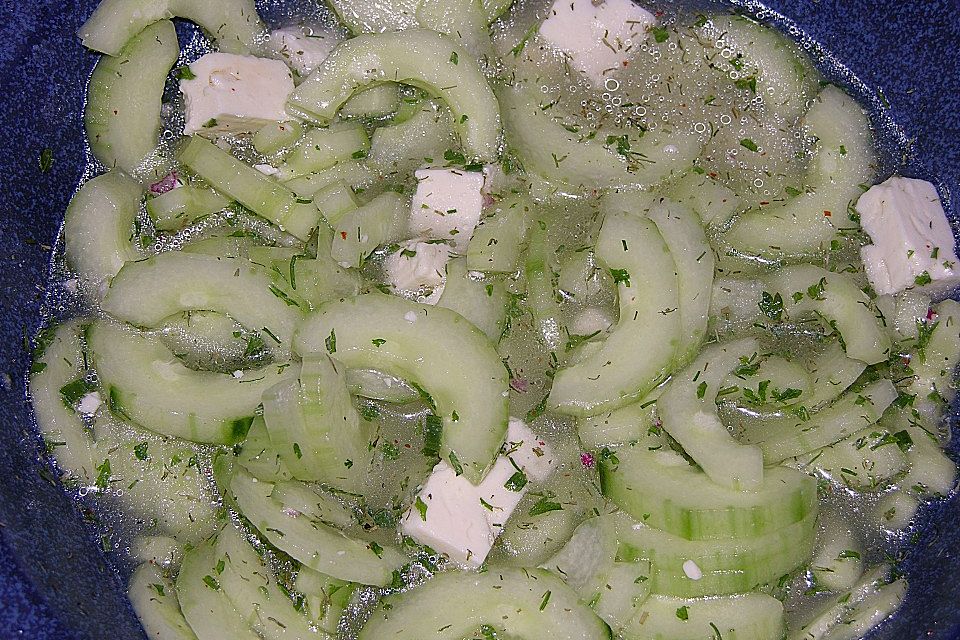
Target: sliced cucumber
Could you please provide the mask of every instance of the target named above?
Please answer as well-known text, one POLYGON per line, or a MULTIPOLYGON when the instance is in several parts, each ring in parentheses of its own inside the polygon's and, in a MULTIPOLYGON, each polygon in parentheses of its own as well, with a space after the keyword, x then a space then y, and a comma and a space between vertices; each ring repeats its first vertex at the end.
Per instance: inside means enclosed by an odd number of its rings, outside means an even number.
POLYGON ((290 152, 280 170, 281 179, 285 180, 331 168, 338 163, 365 156, 370 147, 370 141, 363 126, 358 123, 341 123, 329 128, 317 128, 309 130, 298 145, 290 152))
POLYGON ((801 455, 837 442, 877 422, 883 413, 898 396, 897 388, 889 380, 883 379, 869 384, 861 390, 850 392, 828 407, 814 414, 806 421, 800 418, 788 417, 766 422, 756 434, 749 434, 746 439, 759 445, 763 452, 763 458, 768 463, 777 463, 787 458, 801 455))
POLYGON ((215 538, 206 541, 185 554, 176 583, 176 589, 183 615, 199 640, 262 640, 261 636, 248 625, 221 588, 218 577, 215 538))
POLYGON ((801 402, 810 410, 815 411, 834 401, 855 382, 866 367, 865 363, 847 356, 842 345, 837 341, 831 343, 817 359, 810 371, 812 379, 812 385, 811 394, 801 402))
POLYGON ((438 162, 442 159, 446 150, 453 148, 457 141, 449 109, 431 100, 416 104, 414 114, 406 119, 376 129, 372 135, 369 155, 366 161, 368 165, 384 175, 403 175, 412 172, 423 165, 438 162))
POLYGON ((811 564, 814 579, 817 586, 836 592, 846 591, 854 587, 863 574, 863 550, 860 541, 854 536, 845 522, 836 519, 828 522, 811 564))
POLYGON ((480 0, 420 0, 416 15, 421 27, 443 33, 460 44, 478 59, 488 56, 492 53, 488 19, 485 10, 484 3, 480 0))
POLYGON ((342 106, 340 116, 344 118, 361 118, 374 119, 385 118, 396 113, 400 107, 399 85, 393 83, 388 83, 381 85, 377 85, 355 95, 342 106))
POLYGON ((180 55, 176 32, 171 21, 163 20, 147 27, 132 38, 115 57, 103 56, 95 68, 90 80, 84 119, 87 135, 93 154, 108 168, 118 168, 133 176, 152 179, 160 176, 154 160, 148 160, 159 144, 161 100, 167 76, 180 55))
POLYGON ((524 268, 524 274, 526 278, 526 295, 525 302, 532 315, 534 324, 539 333, 539 339, 547 350, 555 352, 562 344, 562 327, 556 285, 557 268, 556 255, 548 242, 548 229, 545 223, 539 220, 531 230, 524 268))
POLYGON ((418 87, 443 100, 449 107, 465 153, 474 158, 487 161, 496 159, 501 135, 499 111, 496 99, 472 56, 447 37, 427 30, 412 29, 406 31, 358 36, 341 44, 314 74, 298 87, 291 96, 289 104, 292 109, 322 124, 330 122, 347 99, 360 88, 388 81, 393 81, 418 87))
POLYGON ((859 105, 839 88, 828 86, 820 94, 807 114, 806 123, 812 136, 817 137, 816 150, 809 166, 805 192, 780 204, 746 212, 741 215, 724 237, 735 252, 749 256, 776 258, 816 254, 822 251, 822 245, 833 236, 837 227, 855 227, 848 219, 848 206, 857 200, 862 192, 858 184, 869 183, 874 171, 871 167, 874 157, 868 118, 859 105))
POLYGON ((247 623, 266 640, 302 640, 308 638, 326 639, 326 634, 312 628, 309 619, 294 607, 294 602, 278 583, 270 568, 258 553, 233 525, 229 524, 217 536, 215 551, 217 573, 215 577, 222 591, 247 623))
POLYGON ((347 383, 353 395, 393 403, 402 404, 415 401, 420 397, 418 391, 401 379, 373 369, 349 369, 346 373, 347 383))
POLYGON ((683 597, 696 597, 714 595, 725 595, 748 592, 790 573, 808 562, 813 554, 817 514, 812 512, 802 520, 762 536, 725 540, 687 540, 659 530, 630 522, 620 523, 618 536, 620 545, 617 556, 620 561, 648 560, 652 563, 651 588, 655 593, 683 597))
POLYGON ((300 239, 306 240, 319 221, 320 215, 312 205, 298 200, 297 196, 290 190, 219 148, 212 143, 198 136, 192 136, 179 153, 179 160, 221 192, 300 239))
POLYGON ((81 322, 76 320, 44 331, 38 339, 38 346, 29 381, 29 393, 38 427, 47 448, 64 474, 63 481, 91 484, 97 475, 96 467, 103 461, 95 460, 93 439, 86 429, 72 402, 68 402, 61 390, 74 383, 84 375, 84 357, 81 337, 82 327, 81 322))
POLYGON ((907 584, 903 579, 891 581, 891 568, 887 565, 882 565, 867 572, 853 588, 831 602, 813 619, 789 636, 789 640, 850 640, 861 637, 890 615, 897 609, 905 594, 907 584))
POLYGON ((257 152, 267 156, 271 156, 294 146, 300 139, 303 133, 303 127, 299 122, 293 121, 286 122, 271 122, 259 129, 252 138, 252 142, 257 152))
POLYGON ((130 557, 138 562, 147 563, 166 569, 178 569, 186 547, 169 536, 152 536, 148 535, 135 537, 130 548, 130 557))
POLYGON ((269 481, 292 480, 293 476, 285 464, 280 454, 270 440, 262 416, 256 416, 252 422, 242 448, 237 457, 237 462, 258 479, 269 481))
POLYGON ((282 358, 290 351, 293 333, 302 313, 297 303, 274 285, 266 271, 247 260, 215 257, 171 251, 140 261, 128 263, 114 278, 102 304, 103 310, 115 317, 141 327, 159 327, 166 318, 185 311, 198 310, 215 311, 227 315, 253 331, 260 331, 265 345, 282 358))
POLYGON ((908 444, 887 429, 875 425, 851 435, 834 444, 822 448, 794 459, 789 459, 786 463, 808 473, 813 472, 854 489, 862 491, 875 491, 885 486, 908 467, 908 459, 897 443, 908 444))
POLYGON ((653 223, 634 214, 614 210, 607 213, 597 242, 596 255, 610 270, 618 284, 620 315, 618 323, 596 352, 577 364, 557 371, 549 400, 550 406, 558 411, 582 417, 609 411, 641 398, 663 381, 672 368, 680 339, 679 323, 675 314, 679 307, 677 268, 666 244, 653 223))
POLYGON ((757 355, 759 348, 758 342, 750 337, 733 342, 708 346, 689 367, 675 374, 656 403, 663 427, 684 449, 714 483, 733 490, 757 490, 763 483, 763 455, 758 447, 741 444, 732 437, 720 420, 716 408, 717 397, 727 376, 744 361, 750 361, 757 355))
POLYGON ((586 140, 568 130, 541 107, 539 94, 518 84, 499 91, 503 119, 508 138, 522 159, 525 168, 551 181, 559 182, 578 189, 611 188, 636 189, 640 187, 652 187, 682 172, 700 153, 700 145, 696 138, 678 133, 668 134, 659 132, 646 134, 642 138, 630 140, 630 149, 645 161, 630 166, 623 155, 604 145, 602 136, 586 140))
POLYGON ((143 191, 139 185, 118 171, 114 170, 86 182, 72 199, 65 214, 64 229, 65 254, 68 266, 77 272, 83 285, 97 298, 102 294, 102 290, 126 262, 135 260, 140 257, 132 241, 134 219, 138 213, 143 191))
POLYGON ((656 399, 659 395, 659 388, 643 399, 612 411, 599 414, 578 420, 578 433, 583 447, 587 449, 598 449, 603 447, 619 445, 637 441, 652 450, 658 450, 666 445, 666 440, 662 435, 656 405, 656 399))
POLYGON ((274 485, 271 497, 283 504, 284 507, 304 514, 316 520, 341 528, 348 527, 355 523, 353 512, 327 493, 315 490, 305 483, 297 481, 278 481, 274 485))
POLYGON ((182 614, 174 583, 163 575, 159 567, 151 563, 144 563, 135 570, 129 581, 127 594, 149 640, 198 640, 193 632, 182 614))
POLYGON ((771 596, 759 593, 751 593, 742 595, 700 599, 686 599, 660 595, 651 595, 642 605, 639 612, 630 622, 624 632, 624 637, 633 640, 715 640, 719 637, 725 640, 771 640, 783 637, 785 628, 783 604, 771 596))
POLYGON ((147 200, 146 208, 157 229, 163 231, 174 231, 190 224, 202 217, 222 211, 230 204, 231 200, 210 189, 189 184, 182 186, 147 200))
POLYGON ((755 357, 746 357, 731 373, 722 384, 722 388, 738 395, 724 396, 738 404, 741 411, 747 414, 767 415, 773 410, 788 408, 804 402, 812 395, 813 382, 809 373, 801 364, 778 355, 760 356, 755 353, 755 357))
POLYGON ((508 420, 506 372, 490 340, 458 314, 446 309, 417 304, 391 296, 370 294, 324 305, 302 324, 295 339, 295 350, 301 355, 329 352, 339 361, 352 368, 375 368, 417 384, 428 393, 437 413, 443 420, 442 459, 448 459, 451 451, 455 453, 469 479, 476 483, 492 463, 502 443, 508 420), (335 351, 326 347, 335 335, 335 351))
POLYGON ((662 199, 646 213, 656 225, 676 264, 678 279, 680 342, 678 349, 676 367, 683 366, 693 358, 699 350, 706 334, 716 259, 697 216, 688 206, 662 199))
POLYGON ((394 570, 406 562, 406 558, 396 550, 350 538, 337 529, 300 513, 287 510, 282 503, 271 497, 274 484, 253 477, 242 468, 234 467, 230 472, 218 471, 220 483, 229 486, 228 495, 240 511, 270 544, 276 547, 311 569, 345 580, 364 584, 385 585, 391 582, 394 570))
POLYGON ((282 375, 275 365, 249 371, 240 379, 230 375, 188 369, 160 342, 123 329, 99 320, 88 329, 87 338, 103 394, 113 412, 156 432, 193 441, 223 444, 231 444, 243 439, 249 427, 263 391, 279 381, 282 375))
POLYGON ((339 265, 347 267, 360 267, 369 255, 379 246, 389 241, 398 239, 406 226, 410 211, 409 200, 396 192, 388 191, 377 196, 372 200, 345 214, 332 224, 334 233, 332 239, 331 256, 339 265))
POLYGON ((339 163, 328 169, 289 180, 282 184, 302 198, 309 198, 321 190, 336 183, 341 182, 358 191, 362 188, 367 188, 372 184, 375 178, 374 172, 367 166, 353 160, 339 163))
POLYGON ((331 4, 341 21, 355 34, 388 32, 414 28, 418 26, 416 15, 416 10, 420 0, 378 0, 374 2, 369 2, 365 0, 332 0, 331 4))
POLYGON ((753 537, 767 534, 802 520, 817 510, 816 480, 784 466, 765 470, 763 482, 756 491, 735 491, 715 484, 702 472, 672 452, 651 452, 642 446, 619 449, 615 455, 601 456, 601 481, 604 494, 633 517, 647 525, 689 540, 705 540, 753 537))
POLYGON ((701 169, 691 171, 670 185, 665 190, 666 195, 673 200, 692 208, 699 216, 702 223, 708 225, 722 225, 740 209, 742 201, 733 191, 718 182, 701 169))
POLYGON ((315 621, 320 630, 335 636, 338 632, 340 619, 357 589, 358 585, 333 578, 307 568, 302 567, 298 573, 296 581, 296 589, 305 595, 308 612, 315 621))
POLYGON ((458 313, 483 332, 492 341, 498 340, 505 319, 507 300, 507 290, 501 282, 485 282, 473 279, 469 276, 466 258, 455 258, 447 263, 445 285, 437 306, 446 308, 458 313))
POLYGON ((556 640, 597 640, 611 638, 610 629, 591 609, 579 601, 576 593, 559 578, 544 570, 532 569, 490 570, 479 574, 450 571, 436 575, 423 585, 388 599, 389 606, 381 605, 359 633, 359 640, 390 638, 397 640, 420 640, 428 637, 437 640, 457 640, 468 636, 484 624, 501 629, 512 637, 549 638, 556 640))
POLYGON ((227 53, 246 54, 256 47, 256 39, 266 30, 257 13, 253 0, 219 0, 215 2, 197 2, 193 0, 105 0, 100 2, 93 14, 81 27, 78 33, 85 47, 113 56, 118 55, 126 42, 151 24, 164 19, 180 17, 197 23, 216 39, 220 50, 227 53))

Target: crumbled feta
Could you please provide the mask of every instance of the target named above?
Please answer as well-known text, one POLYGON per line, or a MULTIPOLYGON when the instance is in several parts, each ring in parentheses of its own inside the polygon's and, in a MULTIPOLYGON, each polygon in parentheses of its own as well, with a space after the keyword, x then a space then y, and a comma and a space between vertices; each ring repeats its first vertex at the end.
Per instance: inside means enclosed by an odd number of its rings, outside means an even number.
POLYGON ((944 286, 954 286, 960 282, 954 236, 934 185, 926 181, 899 177, 893 177, 873 187, 861 196, 856 206, 863 228, 869 235, 873 243, 860 249, 869 282, 879 294, 891 294, 912 286, 938 283, 944 286))
POLYGON ((682 568, 685 575, 690 579, 696 581, 700 580, 703 576, 702 571, 698 565, 692 560, 688 560, 683 563, 682 568))
POLYGON ((570 60, 571 65, 586 75, 595 86, 603 87, 612 72, 625 66, 646 39, 648 31, 656 22, 654 15, 629 0, 555 0, 547 18, 540 27, 539 33, 547 42, 564 53, 570 60))
POLYGON ((411 233, 449 241, 454 250, 465 250, 481 215, 484 200, 483 193, 485 180, 483 172, 470 172, 452 169, 431 169, 419 169, 415 174, 418 181, 417 189, 412 201, 409 226, 411 233))
POLYGON ((265 175, 273 177, 279 176, 281 174, 281 170, 269 164, 257 164, 253 165, 254 169, 265 175))
POLYGON ((307 77, 324 61, 342 40, 338 33, 316 30, 307 27, 291 26, 272 31, 266 46, 271 51, 282 60, 302 78, 307 77))
POLYGON ((77 406, 78 413, 85 415, 94 415, 96 412, 102 404, 102 399, 98 392, 94 391, 86 394, 81 398, 77 406))
POLYGON ((414 503, 402 518, 401 529, 404 534, 448 556, 451 560, 470 567, 478 567, 484 562, 502 528, 529 488, 527 483, 545 480, 556 466, 556 460, 548 446, 542 441, 520 420, 511 417, 505 444, 500 455, 486 477, 476 486, 460 475, 445 460, 438 463, 420 491, 414 503))
POLYGON ((397 249, 386 257, 383 265, 387 284, 396 292, 417 297, 419 301, 429 304, 435 304, 442 293, 445 279, 445 267, 449 257, 450 248, 446 243, 417 240, 409 240, 399 244, 397 249))
POLYGON ((184 96, 186 105, 185 133, 252 132, 270 122, 277 122, 291 119, 285 110, 286 101, 294 86, 292 74, 283 62, 271 59, 222 53, 208 53, 189 66, 194 78, 180 80, 180 89, 184 96))

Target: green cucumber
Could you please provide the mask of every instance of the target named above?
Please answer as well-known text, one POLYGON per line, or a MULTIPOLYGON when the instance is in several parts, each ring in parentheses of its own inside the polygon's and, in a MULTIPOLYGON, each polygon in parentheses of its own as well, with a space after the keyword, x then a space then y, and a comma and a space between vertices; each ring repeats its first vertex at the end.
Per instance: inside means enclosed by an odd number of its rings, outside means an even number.
POLYGON ((174 583, 166 577, 156 565, 148 562, 140 565, 134 572, 129 581, 127 594, 148 638, 160 640, 198 640, 182 614, 174 583))
POLYGON ((679 307, 677 268, 668 248, 653 222, 630 213, 613 210, 608 212, 601 228, 596 248, 597 257, 608 267, 618 283, 620 316, 616 326, 601 344, 599 350, 577 364, 557 371, 549 400, 550 406, 557 411, 581 417, 602 413, 630 403, 644 396, 666 378, 673 366, 680 340, 679 325, 675 313, 679 307))
POLYGON ((229 471, 218 470, 218 480, 228 487, 228 496, 242 514, 260 533, 271 544, 311 569, 348 581, 376 585, 387 585, 393 580, 393 571, 406 562, 406 558, 393 548, 385 548, 348 537, 339 530, 303 514, 287 510, 282 503, 270 496, 274 487, 272 483, 256 479, 239 466, 229 471))
POLYGON ((689 540, 630 521, 618 523, 619 549, 616 557, 621 561, 649 560, 652 566, 650 589, 659 594, 683 597, 694 597, 743 593, 775 581, 809 562, 814 550, 817 514, 813 511, 802 520, 762 536, 724 540, 689 540))
POLYGON ((348 212, 337 219, 335 223, 331 222, 334 232, 332 237, 331 256, 340 266, 351 267, 360 267, 373 251, 379 246, 389 241, 399 239, 406 226, 410 210, 409 200, 396 192, 386 191, 354 210, 348 212))
POLYGON ((360 88, 388 81, 393 81, 418 87, 443 100, 450 109, 464 151, 468 156, 484 161, 496 160, 501 134, 499 111, 497 100, 472 56, 449 38, 431 31, 414 29, 405 31, 357 36, 341 44, 314 74, 298 87, 290 97, 289 108, 321 124, 329 124, 345 101, 360 88))
POLYGON ((176 582, 176 591, 184 617, 199 640, 262 640, 261 636, 252 629, 233 605, 219 583, 217 569, 218 563, 215 546, 216 540, 211 538, 185 554, 176 582))
POLYGON ((866 368, 866 364, 847 356, 843 347, 838 341, 833 341, 820 355, 811 369, 812 385, 811 394, 801 402, 808 410, 815 411, 834 401, 855 382, 860 375, 866 368))
POLYGON ((454 130, 452 117, 448 109, 434 100, 415 104, 415 111, 410 117, 402 120, 396 119, 394 123, 379 127, 372 134, 370 149, 366 162, 372 168, 384 175, 404 175, 412 172, 426 163, 439 162, 447 150, 455 147, 457 139, 454 130))
POLYGON ((216 311, 227 315, 253 331, 260 331, 264 343, 277 355, 288 354, 295 328, 302 315, 298 303, 273 285, 267 271, 246 260, 214 257, 172 251, 126 265, 114 278, 103 300, 102 309, 114 317, 141 327, 157 327, 168 317, 185 311, 198 310, 216 311))
POLYGON ((97 477, 96 467, 103 461, 95 460, 94 444, 72 402, 68 403, 61 390, 73 384, 84 375, 84 362, 81 321, 74 320, 54 328, 45 329, 38 338, 38 346, 29 381, 29 393, 38 427, 47 448, 64 474, 63 480, 70 483, 89 484, 97 477))
POLYGON ((737 254, 749 256, 759 256, 777 259, 787 257, 817 254, 836 232, 836 228, 856 228, 856 224, 848 221, 848 205, 856 201, 862 192, 858 184, 870 183, 873 173, 874 154, 868 118, 859 105, 839 88, 828 85, 816 99, 806 116, 806 123, 812 136, 817 139, 815 154, 811 160, 803 194, 778 204, 742 214, 723 238, 737 254))
POLYGON ((215 2, 197 2, 193 0, 105 0, 99 3, 93 14, 81 27, 78 33, 85 47, 113 56, 118 55, 126 42, 151 24, 161 20, 176 17, 184 18, 198 24, 214 37, 221 51, 228 53, 245 54, 256 48, 257 39, 265 30, 252 0, 219 0, 215 2))
POLYGON ((317 128, 309 130, 300 142, 287 156, 283 165, 279 167, 281 179, 285 180, 328 169, 341 162, 365 156, 370 147, 370 141, 363 126, 358 123, 341 123, 329 128, 317 128))
POLYGON ((757 490, 763 483, 763 455, 757 447, 738 443, 730 434, 719 418, 716 406, 718 395, 726 379, 742 362, 752 360, 759 351, 757 340, 746 338, 734 342, 709 345, 693 363, 672 378, 657 401, 658 410, 664 429, 677 441, 713 482, 733 490, 757 490))
POLYGON ((765 470, 763 482, 756 491, 736 491, 715 484, 702 472, 672 452, 652 452, 642 445, 620 449, 614 454, 601 455, 601 482, 604 495, 636 519, 647 525, 689 540, 707 540, 761 536, 803 520, 817 509, 816 480, 792 469, 776 467, 765 470))
POLYGON ((308 484, 297 481, 277 481, 274 485, 271 495, 273 499, 278 500, 286 508, 294 510, 316 520, 341 528, 349 527, 355 523, 353 512, 329 494, 324 492, 315 490, 308 484))
POLYGON ((907 457, 898 445, 907 447, 908 443, 881 426, 875 425, 851 435, 833 444, 795 458, 788 459, 786 463, 808 473, 816 473, 856 490, 865 491, 875 491, 884 487, 893 479, 899 476, 908 466, 907 457))
POLYGON ((179 567, 186 546, 167 536, 153 536, 147 535, 135 537, 130 548, 130 555, 131 559, 167 569, 179 567))
POLYGON ((444 289, 436 305, 456 312, 465 318, 484 333, 492 341, 496 341, 501 334, 506 314, 507 298, 507 291, 502 282, 486 282, 472 279, 468 273, 466 258, 454 258, 447 263, 444 289))
POLYGON ((436 575, 420 586, 388 599, 375 612, 359 633, 358 640, 377 640, 388 637, 397 640, 420 640, 428 637, 437 640, 456 640, 466 637, 484 625, 503 630, 512 637, 549 638, 556 640, 598 640, 611 638, 610 629, 591 609, 579 601, 576 593, 559 578, 546 571, 538 569, 492 569, 482 573, 447 572, 436 575))
POLYGON ((863 574, 863 552, 862 545, 849 529, 845 522, 835 519, 828 522, 824 527, 822 538, 811 563, 813 578, 817 586, 836 592, 846 591, 854 587, 863 574))
POLYGON ((311 198, 319 191, 333 184, 341 182, 358 191, 362 188, 367 188, 374 182, 375 174, 370 168, 354 160, 339 163, 327 169, 288 180, 282 184, 298 196, 304 198, 311 198))
POLYGON ((722 225, 734 215, 741 207, 743 201, 733 191, 721 184, 702 169, 696 168, 676 181, 667 186, 664 192, 671 199, 692 208, 699 216, 702 223, 706 225, 722 225))
POLYGON ((418 384, 443 421, 442 459, 447 459, 454 451, 470 481, 477 482, 492 463, 502 443, 507 424, 507 376, 499 356, 488 338, 458 314, 446 309, 417 304, 392 296, 369 294, 324 305, 301 325, 295 338, 295 351, 302 355, 327 352, 350 368, 374 368, 418 384))
MULTIPOLYGON (((331 0, 331 4, 340 19, 353 34, 388 32, 415 28, 420 25, 417 19, 417 10, 421 0, 383 0, 373 3, 362 0, 331 0)), ((510 8, 514 0, 483 0, 482 5, 488 23, 492 23, 510 8)))
POLYGON ((271 156, 296 145, 303 133, 303 127, 299 122, 293 121, 286 122, 272 122, 265 125, 254 134, 252 142, 257 152, 266 156, 271 156))
POLYGON ((404 381, 398 378, 373 369, 348 369, 346 373, 347 383, 353 395, 392 403, 401 404, 415 401, 421 397, 417 390, 404 381))
POLYGON ((67 265, 77 273, 83 286, 97 297, 125 263, 138 259, 140 255, 132 241, 134 221, 138 213, 142 194, 141 187, 118 171, 114 170, 86 182, 72 199, 66 211, 63 230, 67 265))
POLYGON ((245 372, 244 377, 188 369, 159 341, 119 328, 104 321, 97 321, 87 331, 87 339, 103 395, 113 412, 156 432, 198 442, 229 444, 242 440, 248 430, 263 391, 279 381, 281 374, 275 365, 245 372))
POLYGON ((903 579, 891 580, 891 566, 881 565, 869 571, 847 592, 832 600, 811 620, 799 629, 789 635, 789 640, 837 640, 841 638, 848 640, 861 637, 897 608, 905 593, 906 583, 903 579), (869 626, 857 624, 865 618, 872 619, 869 626))
POLYGON ((396 113, 400 107, 399 85, 393 83, 388 83, 381 85, 377 85, 356 94, 344 104, 340 111, 340 117, 345 118, 357 118, 374 119, 385 118, 396 113))
POLYGON ((526 280, 526 306, 530 309, 535 327, 539 334, 539 339, 547 350, 555 352, 562 344, 562 328, 556 287, 557 269, 556 254, 552 249, 548 240, 548 230, 546 224, 539 220, 531 230, 524 268, 524 273, 526 280))
POLYGON ((296 590, 305 595, 308 612, 320 630, 335 636, 338 632, 340 620, 358 587, 356 584, 336 579, 302 566, 296 577, 296 590))
POLYGON ((764 461, 769 464, 776 463, 790 457, 798 456, 835 443, 877 422, 883 413, 898 396, 898 391, 890 380, 882 379, 868 385, 859 391, 851 391, 828 407, 810 416, 808 420, 795 417, 786 417, 765 422, 756 434, 748 434, 746 440, 762 448, 764 461))
POLYGON ((593 449, 624 444, 634 441, 640 441, 651 450, 658 450, 666 445, 666 439, 662 437, 662 431, 658 418, 656 400, 661 391, 657 389, 641 400, 611 411, 579 419, 577 423, 580 440, 584 448, 593 449))
POLYGON ((147 27, 137 35, 131 34, 131 39, 115 57, 103 56, 97 64, 89 82, 88 95, 84 116, 85 127, 91 150, 98 160, 109 168, 118 168, 133 176, 155 179, 163 175, 152 156, 158 144, 161 125, 161 101, 167 76, 180 55, 175 28, 169 20, 162 20, 147 27))
POLYGON ((189 184, 186 184, 160 195, 148 199, 146 205, 147 211, 153 221, 156 228, 161 231, 174 231, 190 224, 202 217, 222 211, 231 203, 230 199, 210 189, 189 184))
POLYGON ((290 480, 294 478, 280 454, 271 442, 262 416, 256 416, 252 422, 241 450, 237 456, 237 463, 259 479, 270 481, 290 480))
POLYGON ((631 620, 622 635, 629 640, 734 640, 773 640, 783 637, 785 629, 783 604, 771 596, 759 593, 700 599, 687 599, 661 595, 652 595, 640 606, 638 614, 631 620))

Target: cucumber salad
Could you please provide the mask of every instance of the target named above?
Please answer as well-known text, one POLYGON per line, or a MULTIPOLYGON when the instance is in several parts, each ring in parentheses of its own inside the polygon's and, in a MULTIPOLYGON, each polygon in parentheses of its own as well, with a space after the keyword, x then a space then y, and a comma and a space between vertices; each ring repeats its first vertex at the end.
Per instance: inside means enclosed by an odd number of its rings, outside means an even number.
POLYGON ((101 54, 89 81, 85 120, 91 163, 65 215, 62 246, 54 257, 48 326, 38 334, 29 388, 40 432, 61 479, 97 525, 148 637, 167 640, 322 639, 833 640, 861 638, 894 614, 909 590, 898 564, 924 504, 951 494, 957 469, 944 450, 960 344, 960 305, 949 297, 960 281, 954 238, 935 186, 883 166, 868 113, 843 89, 822 79, 805 47, 747 16, 620 0, 335 0, 301 13, 278 2, 257 10, 252 0, 103 0, 78 33, 85 47, 101 54), (176 18, 199 26, 176 31, 176 18))

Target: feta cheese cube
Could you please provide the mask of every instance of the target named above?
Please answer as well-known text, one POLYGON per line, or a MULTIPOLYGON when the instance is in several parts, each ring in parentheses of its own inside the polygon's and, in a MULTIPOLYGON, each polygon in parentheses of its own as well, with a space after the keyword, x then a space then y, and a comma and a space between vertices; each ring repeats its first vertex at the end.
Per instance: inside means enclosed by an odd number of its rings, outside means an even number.
POLYGON ((305 78, 313 72, 330 54, 342 41, 342 37, 336 33, 312 29, 307 27, 291 26, 272 31, 267 44, 268 49, 295 71, 299 77, 305 78))
POLYGON ((595 86, 603 87, 610 74, 626 65, 647 37, 648 30, 657 23, 654 15, 629 0, 608 0, 597 2, 593 0, 555 0, 547 18, 540 27, 539 33, 548 43, 568 56, 571 65, 586 75, 595 86))
POLYGON ((412 201, 409 225, 411 233, 450 241, 452 249, 465 250, 479 221, 484 201, 483 191, 485 180, 483 172, 470 172, 452 169, 430 169, 419 169, 414 173, 419 183, 412 201))
POLYGON ((955 239, 934 185, 926 181, 895 176, 869 190, 861 196, 856 206, 863 228, 869 235, 873 243, 860 249, 870 283, 879 294, 892 294, 915 285, 936 284, 946 287, 960 284, 955 247, 955 239))
POLYGON ((473 485, 463 475, 458 476, 448 462, 442 461, 435 466, 414 503, 401 519, 401 529, 404 534, 444 554, 457 563, 476 568, 484 562, 502 528, 528 490, 528 481, 537 482, 549 477, 557 463, 549 447, 520 420, 511 417, 505 444, 493 467, 479 485, 473 485))
POLYGON ((384 270, 387 284, 396 292, 416 297, 420 302, 427 304, 435 304, 439 299, 444 287, 446 265, 449 258, 450 248, 445 242, 427 241, 414 239, 399 243, 397 250, 387 256, 384 262, 384 270))
POLYGON ((288 97, 294 88, 292 73, 282 61, 223 53, 211 53, 203 56, 189 66, 194 78, 180 80, 180 89, 186 101, 185 134, 230 132, 237 133, 250 133, 270 122, 291 120, 284 108, 288 97))

